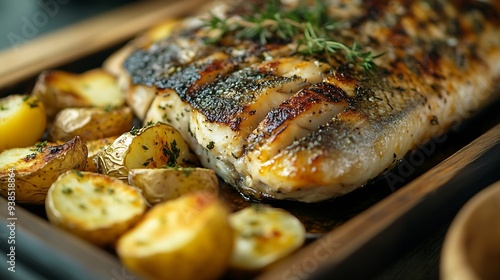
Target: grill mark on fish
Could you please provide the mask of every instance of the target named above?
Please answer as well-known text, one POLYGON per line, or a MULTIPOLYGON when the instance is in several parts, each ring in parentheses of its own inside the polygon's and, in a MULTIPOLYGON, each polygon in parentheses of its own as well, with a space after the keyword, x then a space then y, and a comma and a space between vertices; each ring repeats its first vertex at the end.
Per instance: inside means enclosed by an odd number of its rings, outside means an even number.
MULTIPOLYGON (((287 84, 298 80, 299 78, 295 77, 291 78, 283 77, 279 77, 263 73, 247 67, 246 69, 234 72, 231 74, 218 80, 213 84, 205 86, 187 99, 192 106, 206 116, 207 120, 211 122, 216 122, 229 125, 232 130, 238 130, 242 119, 241 114, 246 112, 248 105, 256 101, 261 94, 271 89, 277 89, 278 91, 287 84)), ((251 115, 255 115, 254 111, 251 115)))
MULTIPOLYGON (((262 134, 258 133, 259 137, 268 138, 265 135, 272 133, 277 128, 283 124, 287 120, 293 119, 317 103, 323 102, 334 103, 339 103, 346 100, 347 97, 345 92, 341 89, 331 84, 322 83, 302 89, 298 94, 289 99, 270 111, 262 122, 262 134)), ((250 142, 254 141, 253 137, 249 141, 250 142)), ((321 114, 321 111, 316 113, 321 114)))
POLYGON ((261 162, 269 159, 288 146, 294 141, 306 136, 318 128, 332 120, 334 116, 343 111, 348 107, 348 98, 345 92, 340 88, 332 84, 326 83, 320 83, 304 88, 296 94, 277 107, 271 110, 253 133, 248 136, 246 150, 248 162, 261 162))

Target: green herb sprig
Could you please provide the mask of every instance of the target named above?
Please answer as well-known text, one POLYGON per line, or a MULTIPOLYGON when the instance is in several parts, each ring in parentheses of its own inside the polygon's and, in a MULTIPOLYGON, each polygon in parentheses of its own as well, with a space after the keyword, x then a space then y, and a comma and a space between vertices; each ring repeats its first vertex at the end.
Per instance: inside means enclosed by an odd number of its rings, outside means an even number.
POLYGON ((252 15, 246 16, 233 16, 226 18, 222 18, 212 14, 210 18, 205 21, 205 26, 210 30, 209 34, 208 43, 215 43, 220 42, 227 34, 232 34, 239 39, 245 39, 260 40, 261 44, 266 44, 271 39, 287 41, 294 39, 298 42, 297 50, 301 53, 306 54, 318 54, 323 53, 329 56, 335 53, 343 52, 348 62, 360 66, 367 72, 377 67, 373 60, 381 56, 382 54, 376 55, 368 51, 363 51, 359 45, 355 43, 351 46, 346 45, 332 38, 331 31, 339 27, 339 23, 334 21, 328 14, 327 7, 323 1, 316 1, 315 5, 298 5, 295 8, 287 10, 282 8, 279 0, 273 0, 259 11, 255 11, 252 15))

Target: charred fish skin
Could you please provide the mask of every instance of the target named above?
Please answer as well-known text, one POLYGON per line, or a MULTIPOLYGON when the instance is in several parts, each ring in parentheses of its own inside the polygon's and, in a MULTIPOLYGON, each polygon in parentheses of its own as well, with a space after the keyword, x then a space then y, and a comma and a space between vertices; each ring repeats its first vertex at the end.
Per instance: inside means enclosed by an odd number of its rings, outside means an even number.
MULTIPOLYGON (((257 199, 282 199, 317 202, 348 193, 375 177, 426 140, 443 133, 455 122, 468 116, 499 95, 492 90, 493 83, 500 75, 500 14, 498 5, 480 1, 410 1, 335 1, 325 1, 329 16, 341 24, 334 34, 339 41, 357 44, 376 54, 383 53, 376 61, 377 67, 369 72, 352 65, 341 52, 330 54, 306 54, 297 52, 297 43, 293 40, 270 40, 266 42, 238 38, 230 34, 217 44, 204 43, 207 31, 201 24, 193 25, 147 48, 137 50, 124 61, 123 67, 132 85, 153 88, 160 94, 174 92, 167 99, 175 108, 165 111, 163 121, 176 118, 175 124, 205 165, 216 170, 219 176, 239 189, 245 196, 257 199), (182 108, 182 119, 175 107, 182 108)), ((223 17, 242 11, 247 14, 253 10, 247 2, 223 6, 223 17)))

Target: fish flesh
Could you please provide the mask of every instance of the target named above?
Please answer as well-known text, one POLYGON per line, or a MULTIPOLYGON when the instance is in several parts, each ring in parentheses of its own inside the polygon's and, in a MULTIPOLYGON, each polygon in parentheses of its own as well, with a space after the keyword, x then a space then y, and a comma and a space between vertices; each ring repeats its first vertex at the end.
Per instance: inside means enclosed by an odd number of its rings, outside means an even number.
MULTIPOLYGON (((146 121, 161 121, 169 123, 178 129, 205 166, 214 169, 221 178, 236 188, 246 197, 254 199, 273 199, 318 202, 348 193, 378 176, 399 161, 409 152, 428 140, 445 132, 452 126, 498 97, 493 85, 500 74, 500 7, 492 1, 452 1, 434 0, 420 1, 402 0, 396 1, 360 0, 354 1, 324 0, 327 16, 338 24, 331 35, 337 40, 349 46, 357 46, 370 53, 383 54, 372 61, 377 65, 369 71, 350 61, 345 52, 321 53, 307 53, 299 51, 299 45, 304 43, 295 38, 247 39, 229 31, 216 43, 206 43, 211 34, 204 19, 214 14, 223 19, 240 18, 255 12, 255 5, 265 5, 259 2, 243 1, 224 2, 214 5, 209 12, 182 20, 166 38, 142 45, 136 44, 112 63, 123 87, 137 100, 142 96, 151 96, 141 117, 146 121)), ((292 9, 299 1, 283 1, 280 9, 292 9)), ((318 1, 307 1, 312 5, 318 1)))

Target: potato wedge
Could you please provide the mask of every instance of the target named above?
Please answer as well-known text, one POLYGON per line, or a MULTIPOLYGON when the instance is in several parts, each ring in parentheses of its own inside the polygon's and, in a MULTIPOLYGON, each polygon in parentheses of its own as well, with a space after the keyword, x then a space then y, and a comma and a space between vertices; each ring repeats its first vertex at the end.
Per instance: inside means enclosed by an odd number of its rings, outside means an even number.
POLYGON ((123 235, 119 240, 116 247, 118 255, 124 264, 131 270, 149 279, 174 279, 178 280, 191 279, 216 279, 222 275, 227 268, 233 244, 233 233, 228 220, 228 211, 222 203, 213 193, 198 192, 185 195, 180 198, 155 205, 133 229, 123 235))
POLYGON ((34 96, 38 97, 45 105, 47 116, 51 120, 55 117, 58 112, 67 107, 96 107, 105 108, 109 106, 114 107, 120 107, 124 105, 125 101, 124 94, 118 84, 115 77, 102 69, 98 68, 81 74, 77 74, 63 71, 46 71, 40 74, 32 92, 34 96))
POLYGON ((113 136, 105 138, 95 140, 87 141, 85 143, 86 145, 88 150, 87 163, 83 171, 94 172, 98 172, 98 170, 96 162, 98 153, 108 145, 112 144, 118 137, 118 134, 117 136, 113 136))
POLYGON ((145 201, 139 190, 122 182, 118 179, 101 174, 71 170, 62 174, 50 187, 45 204, 48 221, 98 246, 113 245, 123 233, 136 223, 146 210, 145 201))
POLYGON ((185 194, 197 191, 209 191, 217 194, 219 189, 218 180, 214 170, 203 168, 180 167, 178 168, 156 169, 130 169, 128 179, 130 184, 137 187, 142 190, 142 194, 150 204, 156 204, 160 202, 177 198, 185 194))
POLYGON ((163 123, 157 123, 139 129, 135 129, 120 136, 110 145, 97 154, 97 164, 99 172, 105 174, 127 181, 129 170, 136 168, 157 168, 165 166, 175 167, 185 165, 186 162, 191 162, 197 160, 191 152, 187 144, 178 131, 171 126, 163 123))
POLYGON ((34 97, 25 95, 12 95, 0 99, 0 132, 2 135, 0 138, 0 151, 11 148, 27 147, 35 144, 41 137, 46 127, 46 117, 43 103, 34 97))
POLYGON ((84 169, 87 159, 87 147, 79 137, 76 137, 61 145, 49 144, 48 146, 46 143, 26 148, 17 148, 6 150, 0 154, 0 194, 7 198, 8 191, 7 186, 9 174, 14 173, 15 183, 15 198, 18 203, 37 204, 44 204, 49 186, 57 179, 60 174, 72 169, 84 169), (10 169, 14 170, 11 173, 10 169))
POLYGON ((263 269, 271 264, 288 255, 301 246, 305 240, 305 229, 302 223, 295 217, 285 210, 261 205, 255 205, 243 209, 230 215, 230 219, 231 225, 235 232, 234 238, 235 244, 231 260, 231 267, 238 270, 247 271, 253 271, 263 269))
POLYGON ((57 114, 51 127, 49 136, 52 141, 66 141, 76 136, 80 136, 84 141, 95 140, 112 136, 116 136, 128 131, 132 128, 133 115, 132 111, 128 106, 116 109, 88 108, 67 108, 62 110, 57 114))

